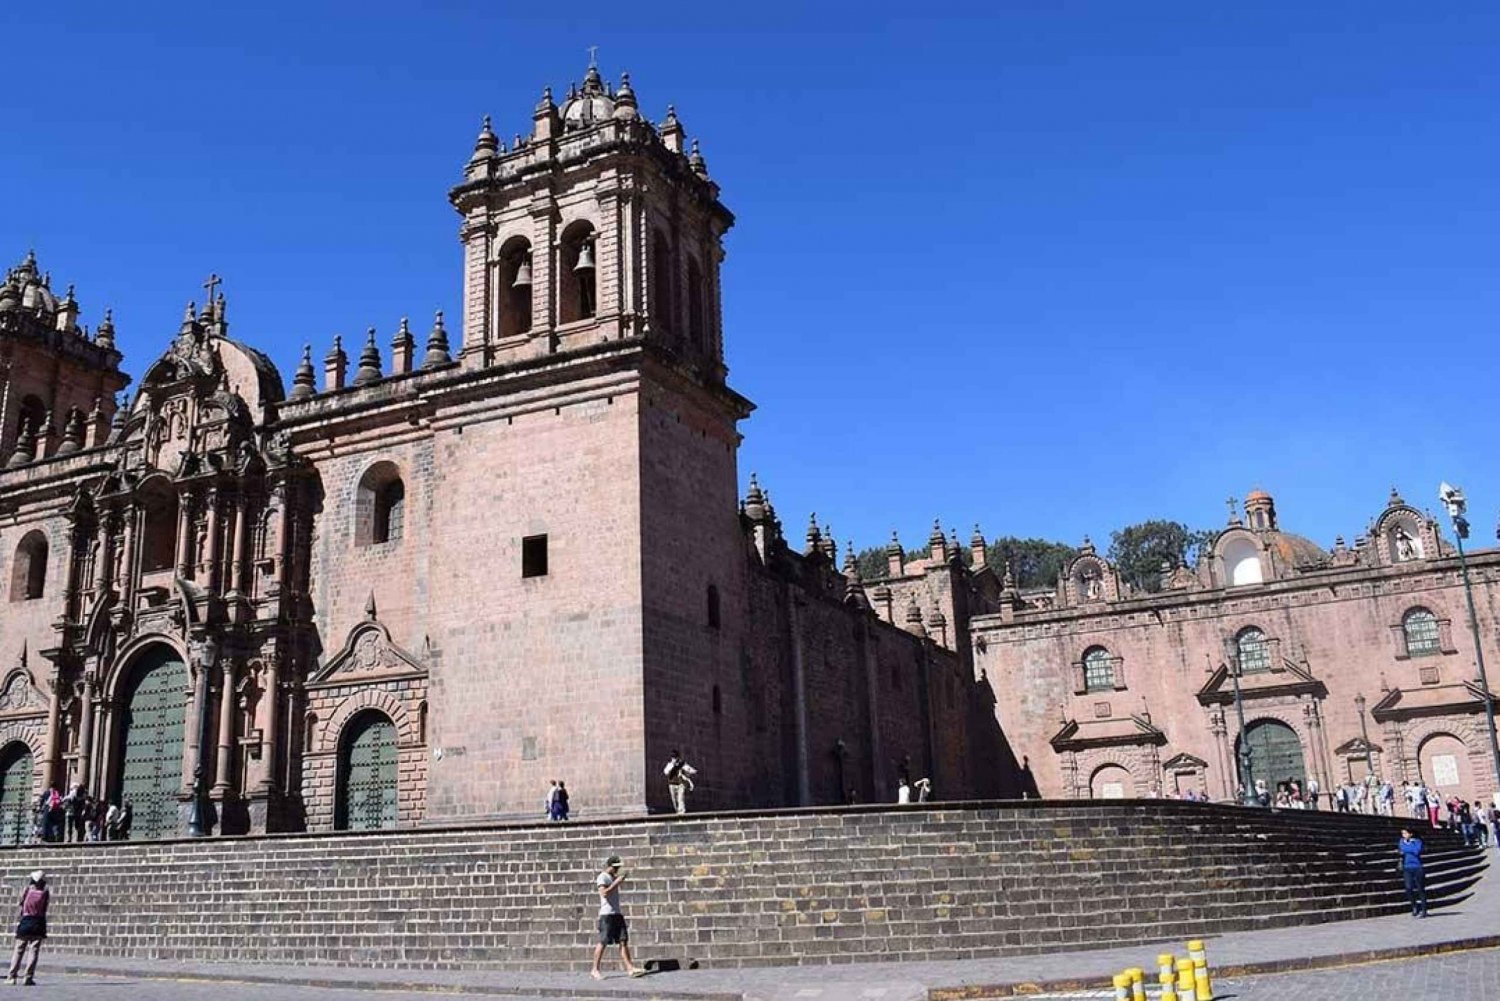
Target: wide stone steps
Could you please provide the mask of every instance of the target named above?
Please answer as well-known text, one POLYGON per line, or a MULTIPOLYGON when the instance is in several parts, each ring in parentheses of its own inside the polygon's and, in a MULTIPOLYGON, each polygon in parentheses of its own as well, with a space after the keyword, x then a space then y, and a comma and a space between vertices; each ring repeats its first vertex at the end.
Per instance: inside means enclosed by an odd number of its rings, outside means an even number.
MULTIPOLYGON (((1172 803, 1028 803, 881 807, 435 831, 28 848, 0 851, 0 874, 12 881, 38 865, 55 873, 52 935, 69 951, 184 960, 538 969, 577 965, 586 954, 598 905, 591 882, 605 854, 624 854, 632 874, 624 895, 637 952, 724 965, 967 957, 1129 943, 1399 912, 1406 906, 1393 848, 1401 820, 1172 803)), ((1445 831, 1425 831, 1433 903, 1456 898, 1478 879, 1488 858, 1445 831)))

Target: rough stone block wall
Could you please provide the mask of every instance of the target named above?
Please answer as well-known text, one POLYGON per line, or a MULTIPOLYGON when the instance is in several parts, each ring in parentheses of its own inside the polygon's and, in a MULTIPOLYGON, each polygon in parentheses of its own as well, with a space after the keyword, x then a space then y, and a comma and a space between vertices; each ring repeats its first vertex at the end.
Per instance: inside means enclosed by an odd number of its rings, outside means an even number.
MULTIPOLYGON (((639 958, 678 958, 725 966, 971 957, 1114 945, 1399 912, 1404 906, 1394 849, 1399 821, 1322 813, 1285 813, 1173 802, 1052 803, 1034 802, 712 816, 547 826, 0 849, 0 880, 13 888, 38 866, 53 874, 49 946, 70 952, 176 960, 333 964, 420 968, 585 969, 598 904, 591 882, 605 855, 623 854, 630 876, 622 895, 639 958)), ((1469 886, 1487 860, 1443 831, 1429 837, 1430 891, 1441 900, 1469 886)))

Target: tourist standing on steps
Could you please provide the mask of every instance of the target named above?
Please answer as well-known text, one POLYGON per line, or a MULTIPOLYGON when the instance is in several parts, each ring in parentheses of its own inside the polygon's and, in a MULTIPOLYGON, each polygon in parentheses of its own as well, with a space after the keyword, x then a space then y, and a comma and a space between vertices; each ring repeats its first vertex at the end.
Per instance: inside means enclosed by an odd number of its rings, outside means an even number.
POLYGON ((678 814, 685 814, 687 810, 687 795, 695 788, 691 777, 698 773, 682 756, 679 750, 673 748, 670 758, 663 770, 668 784, 674 811, 678 814))
POLYGON ((1411 905, 1413 917, 1425 918, 1427 914, 1427 903, 1425 891, 1425 874, 1422 860, 1423 842, 1414 836, 1410 830, 1403 827, 1398 845, 1401 856, 1400 866, 1408 899, 1411 905))
POLYGON ((569 818, 569 795, 563 780, 558 780, 555 799, 556 805, 556 814, 555 819, 559 822, 566 822, 569 818))
POLYGON ((551 780, 549 789, 544 799, 544 816, 550 821, 557 821, 557 811, 558 779, 551 780))
POLYGON ((33 985, 41 944, 46 937, 46 917, 50 896, 45 874, 41 869, 32 873, 27 886, 20 897, 20 914, 16 932, 16 940, 7 981, 11 985, 16 985, 18 975, 23 975, 23 960, 26 960, 24 971, 24 985, 33 985))
POLYGON ((644 976, 647 971, 634 965, 628 945, 628 927, 619 902, 619 890, 626 878, 620 856, 612 855, 606 860, 604 868, 594 880, 600 901, 598 924, 598 941, 594 950, 590 976, 596 980, 602 980, 603 976, 600 970, 600 963, 606 948, 612 945, 619 945, 622 963, 630 977, 644 976))

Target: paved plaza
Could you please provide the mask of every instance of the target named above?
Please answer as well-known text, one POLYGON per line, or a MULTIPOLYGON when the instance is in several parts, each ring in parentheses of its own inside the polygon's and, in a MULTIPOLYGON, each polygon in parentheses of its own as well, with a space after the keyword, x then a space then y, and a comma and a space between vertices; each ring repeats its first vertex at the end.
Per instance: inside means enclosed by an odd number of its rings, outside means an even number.
MULTIPOLYGON (((1489 949, 1323 970, 1243 978, 1224 978, 1216 986, 1216 997, 1228 1001, 1268 1001, 1290 997, 1305 1001, 1399 1001, 1414 998, 1462 998, 1491 996, 1500 991, 1500 950, 1489 949)), ((437 997, 491 1001, 535 995, 433 993, 429 991, 379 991, 215 982, 147 980, 124 977, 74 975, 45 978, 31 996, 73 1001, 128 997, 173 1001, 301 1001, 432 1001, 437 997)), ((774 996, 820 1001, 899 1001, 924 997, 926 993, 903 983, 859 984, 844 982, 835 974, 825 987, 788 985, 788 993, 777 995, 745 994, 747 998, 774 996)), ((1031 1001, 1085 1001, 1113 996, 1109 990, 1089 990, 1031 995, 1031 1001)), ((774 978, 752 973, 745 978, 764 985, 774 978)))

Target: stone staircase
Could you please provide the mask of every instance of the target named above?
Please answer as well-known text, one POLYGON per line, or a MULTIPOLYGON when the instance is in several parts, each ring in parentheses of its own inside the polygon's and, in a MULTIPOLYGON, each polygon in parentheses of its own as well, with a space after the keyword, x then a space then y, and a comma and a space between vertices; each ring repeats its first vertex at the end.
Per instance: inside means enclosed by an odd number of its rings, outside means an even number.
MULTIPOLYGON (((52 941, 68 953, 205 962, 256 962, 422 968, 571 969, 585 962, 598 907, 591 882, 605 855, 622 854, 631 876, 622 894, 638 958, 668 958, 724 966, 963 958, 1118 945, 1403 912, 1406 906, 1394 848, 1401 821, 1302 811, 1279 812, 1170 801, 1060 802, 1026 801, 780 811, 540 825, 0 849, 0 877, 17 890, 28 871, 44 867, 53 879, 52 941)), ((1429 893, 1435 908, 1460 898, 1480 877, 1488 858, 1447 832, 1420 830, 1428 845, 1429 893)))

